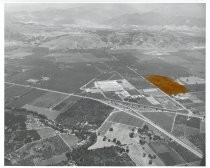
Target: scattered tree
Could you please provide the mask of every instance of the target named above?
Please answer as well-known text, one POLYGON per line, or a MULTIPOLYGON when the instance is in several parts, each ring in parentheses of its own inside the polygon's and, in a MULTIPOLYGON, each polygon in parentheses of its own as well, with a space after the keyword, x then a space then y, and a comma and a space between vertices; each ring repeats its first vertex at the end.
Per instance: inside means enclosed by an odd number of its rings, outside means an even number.
POLYGON ((132 131, 130 134, 129 132, 129 137, 132 138, 134 138, 134 133, 132 131))
POLYGON ((113 131, 113 128, 111 127, 110 126, 109 131, 113 131))
POLYGON ((149 160, 149 165, 153 164, 152 163, 152 160, 149 160))

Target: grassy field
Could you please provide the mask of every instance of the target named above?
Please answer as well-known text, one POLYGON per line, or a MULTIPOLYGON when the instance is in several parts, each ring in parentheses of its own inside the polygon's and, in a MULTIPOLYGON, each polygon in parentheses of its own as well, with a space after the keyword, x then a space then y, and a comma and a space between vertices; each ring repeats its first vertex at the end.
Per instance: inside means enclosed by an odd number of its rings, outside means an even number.
POLYGON ((55 132, 52 128, 48 127, 49 128, 44 128, 38 129, 36 130, 40 136, 42 138, 46 138, 51 137, 56 134, 55 133, 55 132))
POLYGON ((167 131, 170 132, 172 128, 173 122, 175 116, 176 115, 172 113, 158 112, 153 112, 155 113, 149 112, 145 112, 147 113, 142 113, 144 116, 151 120, 155 123, 160 126, 167 131))
POLYGON ((140 127, 141 128, 144 122, 144 121, 131 115, 124 112, 115 112, 117 113, 113 113, 109 119, 109 121, 116 122, 116 123, 120 123, 136 127, 140 127))
POLYGON ((29 104, 31 105, 39 107, 47 108, 51 108, 52 107, 58 103, 59 103, 68 96, 63 94, 53 92, 49 92, 41 96, 35 100, 31 103, 29 104))
POLYGON ((167 145, 167 144, 160 142, 152 142, 154 143, 150 143, 149 145, 153 150, 156 154, 161 153, 170 152, 170 149, 167 145))
POLYGON ((107 121, 100 127, 100 130, 99 128, 98 132, 100 135, 105 135, 106 133, 112 125, 114 123, 107 121))
POLYGON ((79 139, 74 135, 69 135, 62 133, 64 134, 60 134, 60 135, 63 139, 65 142, 66 144, 67 142, 68 146, 71 146, 69 147, 74 148, 79 141, 79 139))

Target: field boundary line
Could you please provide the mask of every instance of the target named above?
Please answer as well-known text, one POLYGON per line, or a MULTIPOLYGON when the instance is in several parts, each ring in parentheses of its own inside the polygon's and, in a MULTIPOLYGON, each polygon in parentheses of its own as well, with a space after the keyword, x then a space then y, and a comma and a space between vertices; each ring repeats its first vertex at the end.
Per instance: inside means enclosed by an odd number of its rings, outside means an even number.
POLYGON ((70 97, 72 95, 67 95, 67 96, 57 103, 53 105, 49 108, 50 111, 54 110, 52 109, 54 108, 61 103, 70 97))
POLYGON ((173 131, 173 129, 177 115, 177 114, 176 112, 173 120, 173 122, 170 133, 174 132, 173 131))
POLYGON ((15 85, 13 84, 11 84, 11 86, 6 87, 5 90, 15 85))
POLYGON ((102 124, 96 131, 98 134, 98 132, 104 124, 108 121, 109 122, 108 119, 109 121, 109 119, 112 115, 112 114, 120 112, 121 111, 112 111, 102 124))
POLYGON ((191 92, 187 92, 190 93, 196 93, 203 92, 207 92, 205 91, 193 91, 191 92))
POLYGON ((59 136, 63 141, 69 148, 71 150, 73 150, 73 148, 69 146, 67 142, 63 139, 61 135, 59 133, 59 136))

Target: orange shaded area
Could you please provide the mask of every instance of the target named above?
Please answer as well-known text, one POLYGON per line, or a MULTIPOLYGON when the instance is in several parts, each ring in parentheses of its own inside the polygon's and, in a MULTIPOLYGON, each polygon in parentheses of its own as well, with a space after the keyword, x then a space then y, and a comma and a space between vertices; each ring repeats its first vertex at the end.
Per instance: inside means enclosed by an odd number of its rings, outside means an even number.
POLYGON ((182 93, 186 93, 189 91, 182 85, 181 85, 172 79, 169 78, 164 76, 156 75, 148 75, 150 76, 146 76, 145 78, 159 88, 167 94, 169 95, 182 93))

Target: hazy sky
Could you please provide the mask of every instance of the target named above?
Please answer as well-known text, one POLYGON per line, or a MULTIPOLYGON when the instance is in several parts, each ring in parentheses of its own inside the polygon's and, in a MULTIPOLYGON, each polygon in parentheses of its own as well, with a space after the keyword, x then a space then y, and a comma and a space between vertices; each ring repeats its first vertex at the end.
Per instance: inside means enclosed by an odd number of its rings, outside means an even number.
MULTIPOLYGON (((200 17, 204 18, 205 16, 205 4, 193 3, 161 3, 157 4, 153 3, 136 3, 138 4, 131 3, 127 3, 128 6, 137 9, 140 13, 145 12, 160 12, 167 15, 168 14, 177 14, 185 16, 185 15, 190 16, 196 17, 200 17)), ((5 7, 6 11, 32 11, 43 10, 47 8, 51 8, 64 9, 69 8, 83 6, 87 4, 79 3, 81 4, 73 3, 46 3, 28 3, 30 4, 24 3, 17 3, 19 4, 11 3, 7 3, 9 4, 5 4, 5 7)), ((88 4, 87 7, 90 5, 96 5, 103 8, 105 4, 88 4)), ((112 7, 120 4, 108 4, 107 2, 106 7, 110 7, 114 8, 112 7)))

